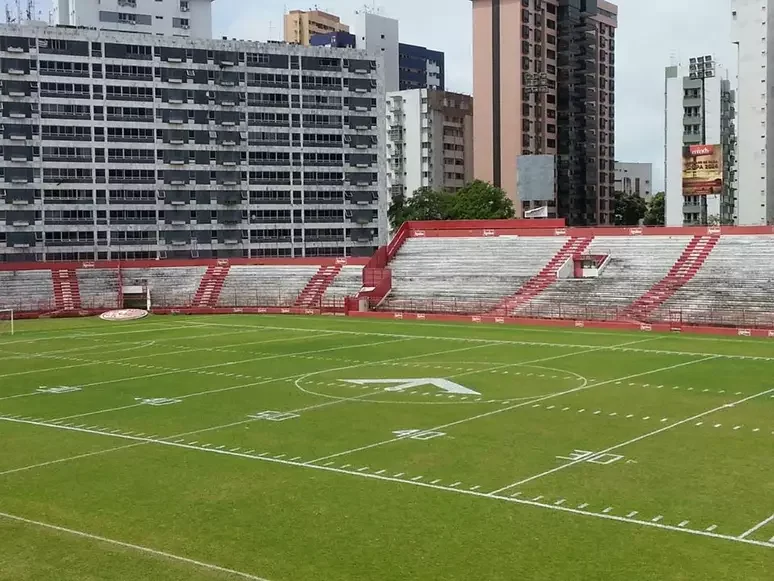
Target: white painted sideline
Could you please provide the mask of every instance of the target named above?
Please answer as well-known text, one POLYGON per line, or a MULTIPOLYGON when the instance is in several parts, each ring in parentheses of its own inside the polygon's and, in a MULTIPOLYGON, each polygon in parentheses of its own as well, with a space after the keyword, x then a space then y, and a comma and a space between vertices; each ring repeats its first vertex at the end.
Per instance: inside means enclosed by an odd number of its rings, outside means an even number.
MULTIPOLYGON (((602 450, 594 452, 594 455, 605 454, 635 443, 704 417, 767 395, 774 393, 774 388, 770 389, 736 401, 731 403, 722 405, 671 424, 629 440, 602 450)), ((495 490, 490 494, 498 494, 514 487, 519 486, 576 465, 586 461, 582 458, 519 481, 502 488, 495 490)))
MULTIPOLYGON (((488 342, 505 345, 516 345, 585 348, 599 347, 599 345, 574 344, 507 340, 478 338, 443 336, 421 335, 359 331, 320 329, 333 334, 347 334, 373 336, 416 338, 430 340, 442 340, 472 342, 488 342)), ((608 344, 607 349, 614 350, 618 349, 624 352, 647 353, 670 355, 697 356, 711 356, 731 359, 769 361, 774 361, 774 357, 764 357, 717 353, 629 348, 623 347, 617 348, 608 344)), ((272 330, 289 329, 302 331, 311 329, 307 328, 271 326, 266 325, 258 326, 232 325, 221 323, 188 323, 194 327, 204 327, 208 326, 240 328, 258 328, 272 330)), ((669 336, 663 335, 658 338, 669 338, 669 336)))
POLYGON ((0 512, 0 518, 46 529, 120 547, 190 565, 200 568, 218 572, 253 581, 268 581, 270 580, 247 573, 177 555, 171 553, 88 533, 69 528, 29 519, 3 512, 0 512))
MULTIPOLYGON (((640 373, 582 386, 536 398, 498 409, 461 420, 425 429, 427 431, 437 431, 465 423, 474 420, 495 415, 557 397, 609 384, 655 373, 685 366, 713 359, 712 357, 685 362, 640 373)), ((394 438, 312 460, 313 463, 381 446, 403 440, 405 438, 394 438)))
POLYGON ((774 514, 768 518, 762 521, 748 530, 741 534, 738 538, 740 539, 744 539, 758 530, 762 528, 768 524, 774 521, 774 514))
POLYGON ((774 544, 740 537, 670 525, 650 520, 642 520, 605 513, 598 513, 570 507, 563 504, 545 503, 508 496, 495 495, 475 490, 454 487, 385 475, 346 469, 272 457, 208 447, 201 447, 191 444, 117 434, 94 432, 87 429, 48 424, 40 422, 2 418, 5 421, 56 428, 83 433, 93 433, 132 441, 152 443, 183 449, 284 465, 323 471, 403 484, 459 494, 464 494, 481 498, 494 499, 514 504, 530 506, 619 522, 624 522, 652 528, 736 542, 774 549, 774 544))
MULTIPOLYGON (((191 324, 182 324, 178 326, 170 326, 165 323, 159 322, 142 322, 143 328, 123 331, 113 331, 106 333, 82 333, 74 329, 68 329, 72 332, 66 335, 56 334, 50 336, 38 337, 32 339, 0 341, 0 348, 5 345, 13 345, 67 339, 90 339, 93 337, 98 337, 120 335, 178 330, 190 328, 191 324)), ((103 323, 102 328, 106 328, 103 323)))
MULTIPOLYGON (((320 333, 270 339, 265 339, 257 341, 228 344, 215 348, 210 346, 178 348, 174 351, 146 353, 141 355, 107 360, 90 360, 78 357, 57 355, 40 355, 32 358, 49 359, 64 361, 82 361, 79 363, 70 365, 36 369, 10 373, 0 375, 1 378, 68 369, 97 365, 110 365, 138 359, 145 359, 197 352, 220 348, 255 345, 288 341, 294 341, 314 338, 331 334, 321 331, 320 333)), ((195 338, 209 338, 206 336, 196 336, 195 338)), ((125 347, 124 351, 130 349, 125 347)))

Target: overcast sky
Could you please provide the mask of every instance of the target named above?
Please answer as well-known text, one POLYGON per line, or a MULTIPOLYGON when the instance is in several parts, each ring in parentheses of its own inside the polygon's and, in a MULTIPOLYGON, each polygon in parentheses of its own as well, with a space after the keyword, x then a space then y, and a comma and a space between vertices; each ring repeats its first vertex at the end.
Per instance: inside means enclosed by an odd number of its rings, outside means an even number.
MULTIPOLYGON (((663 189, 663 141, 664 67, 675 61, 686 61, 691 56, 712 54, 733 73, 735 68, 735 52, 730 41, 730 0, 619 0, 619 23, 616 48, 616 158, 621 161, 654 163, 654 190, 663 189)), ((399 19, 401 41, 445 51, 447 89, 472 93, 471 0, 382 0, 368 6, 381 7, 383 15, 399 19)), ((215 34, 255 40, 281 39, 283 12, 290 9, 308 9, 316 5, 311 0, 296 2, 288 0, 215 0, 213 7, 215 15, 215 34)), ((317 5, 321 9, 338 14, 347 24, 352 24, 354 11, 365 6, 362 0, 324 0, 317 5)))

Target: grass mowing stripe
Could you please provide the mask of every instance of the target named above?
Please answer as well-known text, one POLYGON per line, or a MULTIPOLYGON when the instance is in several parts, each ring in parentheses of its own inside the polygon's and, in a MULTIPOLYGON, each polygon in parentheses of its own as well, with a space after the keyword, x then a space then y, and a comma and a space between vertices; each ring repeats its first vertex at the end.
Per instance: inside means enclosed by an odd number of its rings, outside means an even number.
MULTIPOLYGON (((110 360, 92 360, 69 356, 50 355, 46 356, 41 356, 40 358, 61 360, 66 361, 80 361, 81 363, 65 366, 61 366, 50 368, 40 368, 19 372, 9 373, 0 375, 1 378, 38 373, 91 366, 92 365, 114 365, 138 359, 142 359, 146 360, 152 357, 169 356, 171 355, 193 353, 200 351, 206 351, 219 348, 208 347, 192 348, 188 347, 166 352, 158 352, 110 360)), ((294 341, 328 335, 328 333, 323 332, 313 334, 303 335, 299 337, 286 337, 264 340, 223 345, 220 348, 265 344, 286 341, 294 341)), ((209 338, 206 336, 197 336, 193 338, 209 338)))
MULTIPOLYGON (((101 386, 133 380, 164 376, 172 374, 195 372, 199 371, 227 366, 266 360, 327 352, 349 348, 359 348, 386 344, 404 341, 407 339, 396 339, 392 340, 363 344, 348 345, 311 351, 292 353, 287 353, 261 357, 252 357, 244 360, 232 361, 204 366, 181 369, 171 369, 151 374, 127 377, 108 380, 79 385, 80 388, 101 386)), ((37 391, 24 394, 19 394, 2 398, 0 400, 41 395, 41 392, 37 391)), ((215 391, 202 392, 198 395, 217 392, 215 391)))
MULTIPOLYGON (((576 348, 590 348, 599 347, 597 345, 557 343, 494 339, 442 336, 384 333, 361 331, 337 330, 324 329, 333 334, 345 334, 412 338, 430 340, 443 340, 473 342, 488 342, 506 345, 517 345, 576 348)), ((774 361, 774 357, 764 357, 726 354, 718 353, 690 352, 667 350, 646 349, 606 346, 610 350, 619 350, 624 352, 713 357, 744 360, 774 361)), ((189 323, 191 327, 204 326, 222 326, 238 328, 252 327, 270 330, 310 330, 307 328, 271 326, 265 325, 259 326, 232 325, 220 323, 189 323)), ((658 338, 664 338, 668 335, 662 335, 658 338)))
MULTIPOLYGON (((594 455, 605 454, 670 430, 674 428, 707 416, 767 395, 774 393, 774 388, 773 388, 731 403, 722 405, 687 418, 621 443, 596 452, 594 455)), ((495 494, 516 486, 522 485, 581 463, 582 460, 576 460, 555 468, 517 482, 493 492, 495 494)))
MULTIPOLYGON (((509 406, 453 422, 425 429, 424 431, 436 431, 478 419, 495 415, 557 397, 585 390, 594 387, 618 381, 686 365, 697 362, 692 361, 665 368, 650 371, 639 374, 592 384, 587 384, 568 390, 544 396, 540 396, 509 406)), ((406 437, 398 437, 379 442, 312 460, 310 463, 317 462, 377 447, 404 440, 406 437)), ((597 347, 587 350, 519 363, 525 365, 573 356, 606 349, 610 347, 597 347)))
POLYGON ((159 322, 143 323, 143 326, 160 325, 156 327, 122 331, 112 331, 108 333, 79 333, 67 335, 62 335, 61 331, 50 336, 19 340, 15 339, 4 341, 0 341, 0 348, 4 345, 23 344, 45 341, 68 339, 89 339, 92 337, 102 337, 107 336, 169 331, 190 328, 191 324, 183 324, 179 326, 170 326, 165 323, 159 322))
POLYGON ((84 532, 69 528, 21 517, 0 511, 0 518, 46 529, 112 545, 184 563, 206 569, 253 581, 269 581, 267 579, 243 572, 181 556, 155 549, 84 532))
MULTIPOLYGON (((750 539, 716 533, 706 530, 698 530, 664 524, 650 520, 640 520, 611 514, 597 513, 567 506, 522 499, 512 496, 505 496, 457 487, 460 483, 445 486, 384 475, 376 473, 360 472, 356 470, 348 470, 328 465, 321 465, 299 462, 273 457, 197 446, 198 442, 186 443, 171 442, 164 440, 153 440, 115 434, 112 437, 134 440, 177 448, 222 455, 303 468, 399 483, 442 491, 473 496, 569 513, 613 521, 622 522, 671 531, 741 543, 774 549, 774 544, 750 539)), ((82 428, 71 428, 21 420, 7 420, 17 423, 36 425, 90 433, 82 428)), ((112 435, 96 432, 102 435, 112 435)))

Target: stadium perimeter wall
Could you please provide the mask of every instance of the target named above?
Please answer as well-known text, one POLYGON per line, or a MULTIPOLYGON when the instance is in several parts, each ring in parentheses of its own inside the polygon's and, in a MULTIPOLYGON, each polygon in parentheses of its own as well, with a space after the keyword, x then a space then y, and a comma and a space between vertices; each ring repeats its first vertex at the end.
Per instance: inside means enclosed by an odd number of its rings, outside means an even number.
MULTIPOLYGON (((325 266, 339 264, 364 265, 363 280, 364 286, 375 287, 377 298, 390 290, 389 263, 407 239, 413 237, 435 237, 546 236, 589 237, 593 236, 704 235, 710 234, 731 235, 774 235, 774 226, 621 227, 602 227, 582 228, 566 227, 562 219, 548 220, 435 221, 405 222, 387 246, 381 247, 371 258, 213 259, 30 263, 0 263, 0 271, 27 270, 102 268, 138 268, 228 265, 310 265, 325 266)), ((683 323, 656 323, 646 324, 630 321, 607 321, 502 317, 482 315, 453 315, 371 311, 361 312, 349 307, 339 310, 270 307, 204 308, 153 309, 154 314, 171 315, 255 314, 311 315, 334 315, 365 319, 450 322, 477 324, 503 324, 601 329, 648 332, 677 332, 751 337, 774 338, 774 330, 749 327, 694 325, 683 323)), ((19 313, 19 318, 60 318, 98 315, 105 310, 79 310, 50 313, 19 313)))

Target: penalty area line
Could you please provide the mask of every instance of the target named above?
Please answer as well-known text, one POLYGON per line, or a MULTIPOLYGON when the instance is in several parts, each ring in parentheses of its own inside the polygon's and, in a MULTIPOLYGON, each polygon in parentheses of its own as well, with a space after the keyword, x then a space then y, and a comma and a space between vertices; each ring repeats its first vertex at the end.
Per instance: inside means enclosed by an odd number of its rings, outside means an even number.
POLYGON ((268 579, 256 576, 251 574, 205 562, 163 551, 135 544, 117 540, 65 527, 22 517, 0 511, 0 518, 20 523, 50 530, 111 545, 186 564, 254 581, 269 581, 268 579))

